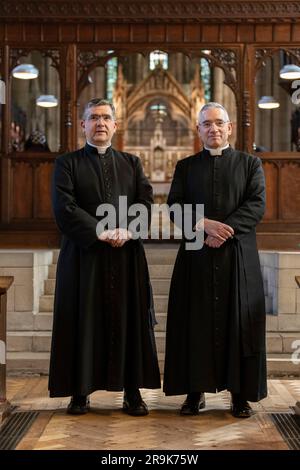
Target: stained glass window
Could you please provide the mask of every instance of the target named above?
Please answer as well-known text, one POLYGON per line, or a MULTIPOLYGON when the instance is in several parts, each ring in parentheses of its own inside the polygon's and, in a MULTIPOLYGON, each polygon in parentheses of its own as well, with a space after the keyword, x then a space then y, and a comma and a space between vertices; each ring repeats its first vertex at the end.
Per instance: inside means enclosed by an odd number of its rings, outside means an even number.
POLYGON ((158 50, 154 50, 156 51, 151 52, 149 56, 149 66, 150 70, 154 70, 157 65, 159 64, 161 65, 163 69, 168 69, 168 54, 164 52, 158 50))
POLYGON ((106 96, 108 100, 112 100, 113 94, 113 92, 117 78, 118 58, 114 57, 109 60, 108 61, 106 65, 107 69, 106 88, 106 96))
POLYGON ((205 97, 205 101, 207 102, 211 101, 211 72, 210 67, 208 62, 205 58, 201 58, 200 60, 201 78, 204 88, 205 94, 204 92, 205 97))

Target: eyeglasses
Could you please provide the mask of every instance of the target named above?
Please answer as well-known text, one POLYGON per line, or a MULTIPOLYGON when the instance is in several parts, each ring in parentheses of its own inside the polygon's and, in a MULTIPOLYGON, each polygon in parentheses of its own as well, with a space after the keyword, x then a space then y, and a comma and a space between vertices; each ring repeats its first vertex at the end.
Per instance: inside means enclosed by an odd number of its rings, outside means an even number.
POLYGON ((94 114, 90 114, 92 115, 88 116, 86 120, 93 122, 99 122, 102 118, 104 122, 110 122, 114 120, 113 116, 108 114, 100 115, 94 114))
POLYGON ((231 121, 215 120, 217 121, 205 121, 201 123, 198 123, 205 129, 209 129, 214 125, 218 128, 223 129, 225 125, 226 124, 231 121))

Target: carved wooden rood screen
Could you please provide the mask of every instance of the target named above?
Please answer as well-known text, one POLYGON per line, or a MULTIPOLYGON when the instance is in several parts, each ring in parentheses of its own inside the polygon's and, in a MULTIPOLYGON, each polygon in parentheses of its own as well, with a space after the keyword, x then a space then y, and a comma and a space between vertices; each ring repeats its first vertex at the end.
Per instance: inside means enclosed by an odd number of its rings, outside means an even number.
POLYGON ((274 249, 299 249, 300 217, 300 116, 299 103, 292 103, 292 82, 280 80, 279 72, 284 65, 300 65, 300 3, 293 1, 166 1, 88 0, 84 2, 66 0, 38 1, 11 0, 3 5, 0 12, 0 70, 5 103, 1 105, 0 167, 1 175, 0 202, 0 247, 58 247, 60 237, 53 220, 50 197, 51 178, 55 156, 80 147, 83 142, 79 123, 83 104, 97 92, 112 99, 116 104, 119 124, 114 143, 115 147, 133 152, 141 157, 145 171, 153 184, 157 200, 163 201, 168 190, 176 161, 200 149, 200 144, 195 129, 195 121, 199 106, 211 99, 222 102, 229 110, 234 126, 233 146, 251 152, 257 151, 263 162, 267 185, 267 209, 264 219, 258 228, 259 247, 274 249), (13 76, 16 66, 31 63, 40 73, 35 80, 19 80, 13 76), (258 101, 264 95, 273 96, 281 103, 279 109, 263 110, 258 108, 258 101), (51 108, 36 106, 46 94, 55 105, 51 108))

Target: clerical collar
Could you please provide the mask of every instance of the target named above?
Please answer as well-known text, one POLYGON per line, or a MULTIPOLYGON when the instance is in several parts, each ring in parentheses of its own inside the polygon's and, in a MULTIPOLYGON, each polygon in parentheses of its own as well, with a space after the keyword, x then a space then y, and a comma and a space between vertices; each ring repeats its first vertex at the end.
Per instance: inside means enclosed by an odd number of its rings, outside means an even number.
POLYGON ((228 148, 229 146, 229 144, 227 144, 227 145, 223 147, 213 148, 204 147, 206 150, 210 152, 210 155, 215 156, 217 156, 222 155, 222 151, 228 148))
POLYGON ((98 154, 102 154, 101 155, 105 154, 106 150, 111 146, 111 142, 109 145, 105 146, 97 146, 93 144, 88 141, 87 140, 87 144, 97 149, 98 154))

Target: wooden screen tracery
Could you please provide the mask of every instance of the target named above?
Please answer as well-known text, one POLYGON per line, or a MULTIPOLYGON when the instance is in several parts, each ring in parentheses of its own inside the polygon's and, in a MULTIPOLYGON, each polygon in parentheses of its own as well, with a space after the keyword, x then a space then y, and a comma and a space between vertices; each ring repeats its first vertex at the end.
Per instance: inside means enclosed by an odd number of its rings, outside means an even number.
MULTIPOLYGON (((1 105, 1 134, 0 143, 1 181, 0 246, 58 246, 59 236, 52 217, 49 192, 54 159, 58 153, 77 148, 78 98, 84 87, 90 70, 98 65, 104 66, 108 58, 148 52, 158 49, 168 52, 179 51, 191 57, 204 57, 214 66, 219 65, 224 71, 225 81, 235 94, 237 113, 237 147, 249 152, 253 151, 256 100, 254 82, 257 69, 263 61, 265 55, 277 49, 291 50, 299 57, 300 41, 300 2, 265 1, 179 1, 165 2, 144 0, 140 1, 118 0, 104 1, 88 0, 84 3, 75 0, 29 1, 10 0, 4 4, 0 12, 0 72, 6 86, 6 105, 1 105), (11 106, 11 71, 18 58, 36 49, 51 59, 59 74, 61 92, 60 125, 60 152, 12 152, 10 140, 11 106), (204 49, 213 51, 209 58, 202 53, 204 49), (99 51, 110 51, 104 56, 99 55, 99 51)), ((300 231, 299 170, 300 157, 297 152, 265 153, 261 154, 266 174, 268 207, 264 221, 259 226, 261 247, 299 249, 297 235, 300 231)))

